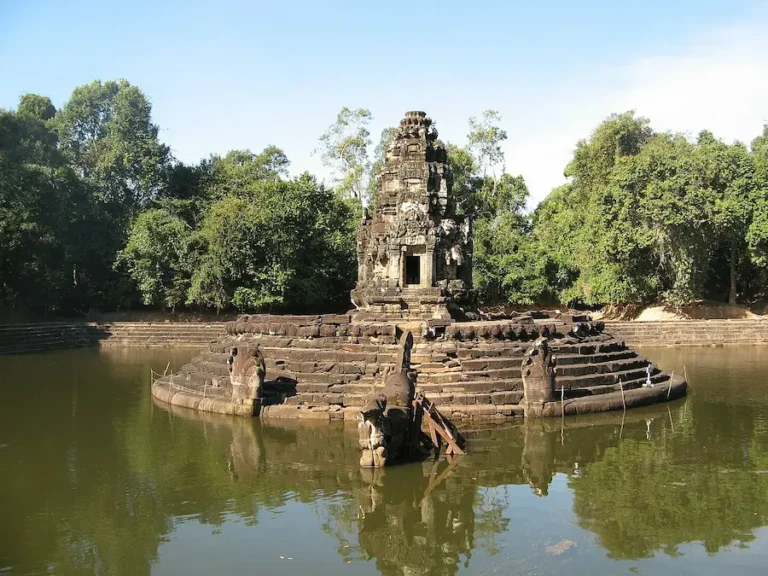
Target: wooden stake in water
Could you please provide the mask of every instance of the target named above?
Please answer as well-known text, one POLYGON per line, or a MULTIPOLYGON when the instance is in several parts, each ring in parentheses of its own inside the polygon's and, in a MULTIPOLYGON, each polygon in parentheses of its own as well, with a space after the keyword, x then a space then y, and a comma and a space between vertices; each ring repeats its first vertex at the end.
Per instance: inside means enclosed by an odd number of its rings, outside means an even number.
POLYGON ((687 386, 692 389, 692 387, 689 378, 688 378, 686 366, 684 364, 684 375, 687 386))
POLYGON ((561 387, 561 415, 564 419, 564 387, 561 387))
POLYGON ((565 445, 564 444, 564 387, 561 387, 561 446, 565 445))
POLYGON ((625 396, 623 388, 623 383, 620 379, 619 381, 622 399, 623 407, 624 411, 626 411, 626 407, 625 396))
POLYGON ((669 400, 672 387, 672 384, 674 375, 674 371, 673 371, 670 376, 669 382, 667 396, 667 400, 668 398, 669 400))

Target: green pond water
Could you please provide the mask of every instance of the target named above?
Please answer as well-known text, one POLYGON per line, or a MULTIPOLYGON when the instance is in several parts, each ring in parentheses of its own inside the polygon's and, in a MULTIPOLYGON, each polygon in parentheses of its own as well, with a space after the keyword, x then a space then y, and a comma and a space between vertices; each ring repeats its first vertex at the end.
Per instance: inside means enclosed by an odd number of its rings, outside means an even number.
POLYGON ((178 367, 193 354, 184 350, 90 349, 0 358, 0 574, 586 574, 766 574, 768 567, 768 348, 643 349, 644 353, 665 369, 688 372, 693 390, 686 399, 650 408, 597 416, 480 427, 469 435, 468 455, 375 471, 359 469, 354 426, 323 422, 269 421, 198 415, 154 403, 149 393, 149 371, 178 367))

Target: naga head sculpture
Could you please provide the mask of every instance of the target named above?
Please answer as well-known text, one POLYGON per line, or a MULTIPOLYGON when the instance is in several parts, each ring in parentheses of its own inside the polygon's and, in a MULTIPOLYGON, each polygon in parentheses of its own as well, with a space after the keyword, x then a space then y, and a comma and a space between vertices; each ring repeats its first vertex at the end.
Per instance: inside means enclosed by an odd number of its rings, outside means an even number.
POLYGON ((264 357, 258 347, 233 347, 227 360, 233 392, 233 398, 240 399, 261 399, 266 371, 264 357))
POLYGON ((413 346, 413 335, 409 330, 403 333, 400 339, 400 349, 398 353, 398 358, 395 367, 395 372, 406 372, 410 369, 411 357, 411 353, 413 346))

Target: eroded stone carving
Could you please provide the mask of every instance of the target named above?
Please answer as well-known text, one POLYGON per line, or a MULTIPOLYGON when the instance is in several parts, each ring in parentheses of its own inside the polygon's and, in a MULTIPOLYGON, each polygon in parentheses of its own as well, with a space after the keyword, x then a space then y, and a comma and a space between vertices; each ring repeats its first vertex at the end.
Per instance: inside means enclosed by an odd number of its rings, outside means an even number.
POLYGON ((388 461, 403 461, 412 434, 418 434, 421 430, 413 430, 413 401, 415 393, 415 383, 410 373, 410 362, 413 339, 411 332, 405 332, 400 340, 400 349, 394 371, 387 378, 383 390, 368 396, 361 411, 360 422, 358 426, 359 441, 362 452, 360 463, 362 467, 384 467, 388 461))
POLYGON ((262 398, 263 387, 266 371, 264 357, 258 347, 239 346, 231 349, 229 358, 227 360, 233 392, 232 400, 257 400, 262 398))
POLYGON ((522 376, 524 388, 524 404, 525 416, 543 416, 546 403, 555 401, 555 360, 547 338, 539 337, 526 352, 522 364, 522 376))
POLYGON ((352 293, 352 301, 359 310, 372 317, 420 317, 449 319, 452 300, 466 301, 471 295, 471 265, 472 249, 471 228, 469 220, 457 215, 451 192, 452 180, 445 147, 437 138, 437 131, 424 112, 408 112, 388 147, 385 156, 385 164, 379 176, 376 208, 372 214, 365 212, 358 235, 358 282, 352 293))
POLYGON ((411 353, 413 345, 413 337, 410 331, 406 331, 400 339, 400 348, 394 372, 389 375, 387 379, 383 390, 388 406, 393 407, 397 407, 409 409, 414 398, 415 392, 415 384, 410 374, 410 365, 411 353))
POLYGON ((384 412, 387 402, 383 393, 368 398, 361 410, 360 422, 358 426, 359 443, 362 453, 360 461, 360 466, 368 468, 380 468, 386 465, 388 453, 385 436, 384 412))

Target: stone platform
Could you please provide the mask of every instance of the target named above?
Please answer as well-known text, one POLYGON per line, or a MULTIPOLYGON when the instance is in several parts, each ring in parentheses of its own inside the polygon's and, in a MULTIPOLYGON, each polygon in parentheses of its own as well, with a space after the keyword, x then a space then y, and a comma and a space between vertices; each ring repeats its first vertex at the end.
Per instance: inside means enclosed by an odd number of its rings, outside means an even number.
POLYGON ((525 415, 523 361, 536 340, 545 337, 552 353, 555 398, 541 404, 538 415, 557 416, 614 410, 675 399, 685 395, 686 383, 680 375, 673 377, 652 366, 650 372, 651 386, 646 386, 649 362, 627 347, 624 342, 605 332, 603 323, 590 321, 587 316, 532 314, 501 321, 445 323, 427 321, 405 324, 386 322, 354 322, 351 315, 293 316, 252 315, 226 324, 228 336, 210 345, 177 373, 152 382, 153 396, 165 402, 199 410, 271 418, 302 418, 340 420, 356 418, 366 396, 382 387, 387 372, 394 367, 398 348, 397 338, 406 329, 416 336, 411 361, 417 388, 439 407, 441 413, 452 419, 479 419, 500 420, 525 415), (231 347, 258 346, 264 357, 267 373, 261 400, 234 401, 227 362, 231 347))

